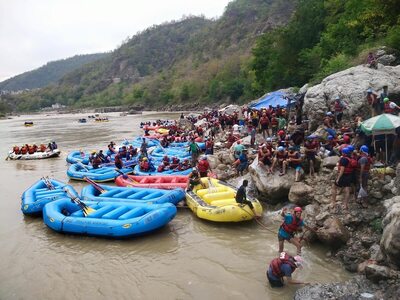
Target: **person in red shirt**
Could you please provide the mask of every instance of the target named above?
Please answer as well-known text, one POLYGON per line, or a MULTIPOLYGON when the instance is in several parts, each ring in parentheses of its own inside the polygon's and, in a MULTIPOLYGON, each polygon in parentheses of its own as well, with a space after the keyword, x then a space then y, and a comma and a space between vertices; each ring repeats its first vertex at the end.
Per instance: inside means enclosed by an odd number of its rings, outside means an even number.
POLYGON ((207 177, 208 170, 209 171, 211 172, 210 164, 209 163, 206 156, 205 157, 204 155, 198 163, 197 168, 199 172, 201 178, 202 177, 207 177))
POLYGON ((259 122, 260 122, 262 134, 264 139, 265 139, 265 135, 266 133, 269 138, 269 127, 270 121, 266 113, 263 113, 261 117, 259 122))

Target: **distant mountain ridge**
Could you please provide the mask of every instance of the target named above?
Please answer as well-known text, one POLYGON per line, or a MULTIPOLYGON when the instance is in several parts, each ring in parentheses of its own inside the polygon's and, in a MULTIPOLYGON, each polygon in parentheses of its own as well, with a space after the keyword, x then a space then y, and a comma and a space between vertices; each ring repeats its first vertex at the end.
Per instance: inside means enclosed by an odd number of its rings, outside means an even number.
POLYGON ((57 83, 63 76, 72 71, 79 68, 88 63, 104 58, 110 54, 106 53, 96 53, 98 54, 77 55, 65 59, 53 61, 46 64, 39 68, 21 74, 0 82, 0 91, 17 91, 21 90, 41 88, 53 83, 57 83))

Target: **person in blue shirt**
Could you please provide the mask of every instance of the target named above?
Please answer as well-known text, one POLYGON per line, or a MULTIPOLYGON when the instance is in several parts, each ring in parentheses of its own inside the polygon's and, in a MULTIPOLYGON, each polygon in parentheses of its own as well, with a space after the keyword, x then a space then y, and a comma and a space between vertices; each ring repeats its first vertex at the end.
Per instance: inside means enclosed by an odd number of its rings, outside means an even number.
POLYGON ((283 287, 286 278, 287 283, 292 284, 308 284, 308 283, 293 279, 292 276, 293 272, 298 268, 302 268, 303 260, 300 256, 291 256, 285 252, 281 252, 279 257, 272 260, 267 270, 266 274, 271 287, 283 287))
POLYGON ((280 254, 284 248, 284 241, 286 240, 290 243, 296 246, 297 250, 297 254, 301 254, 301 247, 302 247, 300 238, 294 236, 296 233, 302 230, 302 226, 303 227, 309 230, 313 231, 315 230, 306 225, 301 217, 302 211, 301 207, 294 207, 294 214, 287 213, 287 208, 283 208, 281 215, 284 217, 283 223, 281 225, 278 232, 279 250, 280 254))

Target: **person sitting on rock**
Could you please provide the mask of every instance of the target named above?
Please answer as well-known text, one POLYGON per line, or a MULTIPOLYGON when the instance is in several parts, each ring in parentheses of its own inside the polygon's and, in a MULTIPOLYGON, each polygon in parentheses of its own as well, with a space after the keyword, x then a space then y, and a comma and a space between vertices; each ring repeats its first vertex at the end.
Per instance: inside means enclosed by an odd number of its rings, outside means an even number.
POLYGON ((285 252, 281 252, 279 257, 272 260, 267 270, 266 274, 271 287, 284 287, 285 278, 288 284, 307 284, 309 283, 296 280, 292 279, 292 275, 295 270, 302 267, 303 261, 302 257, 298 255, 293 257, 285 252))
POLYGON ((298 151, 296 151, 295 147, 291 146, 288 150, 288 158, 284 161, 283 162, 283 174, 286 174, 286 170, 288 166, 292 167, 295 171, 295 182, 298 182, 300 179, 300 173, 302 169, 301 164, 302 160, 301 155, 298 151))
POLYGON ((242 145, 240 140, 239 139, 236 143, 236 145, 234 147, 234 155, 235 159, 238 159, 240 155, 245 149, 244 145, 242 145))
POLYGON ((261 165, 265 166, 267 170, 267 173, 271 173, 272 159, 272 154, 265 144, 263 144, 258 151, 258 163, 261 165))
POLYGON ((328 111, 330 112, 327 112, 324 119, 323 118, 323 123, 325 127, 329 128, 333 128, 333 124, 334 118, 332 112, 328 111))
POLYGON ((377 61, 375 55, 371 52, 370 51, 367 57, 366 63, 368 67, 372 68, 377 69, 377 61))
POLYGON ((283 170, 283 163, 287 158, 287 152, 283 146, 279 146, 275 155, 271 169, 272 174, 274 171, 275 166, 278 165, 280 169, 280 174, 278 175, 282 176, 284 175, 283 170))
POLYGON ((301 207, 294 207, 293 214, 287 213, 287 209, 286 207, 282 209, 281 215, 284 219, 279 229, 278 233, 279 249, 279 253, 283 252, 285 239, 286 240, 297 247, 297 254, 300 255, 302 246, 300 238, 295 237, 296 233, 302 231, 302 227, 303 227, 309 230, 314 231, 314 229, 306 225, 301 217, 302 211, 301 207))

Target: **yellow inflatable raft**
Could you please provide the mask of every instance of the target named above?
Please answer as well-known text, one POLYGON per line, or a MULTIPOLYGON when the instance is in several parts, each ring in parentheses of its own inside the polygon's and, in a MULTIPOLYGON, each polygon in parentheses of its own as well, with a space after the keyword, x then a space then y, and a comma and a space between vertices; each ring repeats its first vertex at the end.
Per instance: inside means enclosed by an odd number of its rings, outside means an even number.
MULTIPOLYGON (((242 205, 236 202, 235 198, 237 189, 233 186, 225 182, 220 181, 217 179, 205 177, 201 179, 204 186, 200 185, 195 186, 193 190, 186 193, 186 202, 190 209, 200 218, 217 222, 236 222, 252 220, 254 218, 254 214, 248 205, 242 205)), ((257 199, 248 196, 247 200, 251 201, 257 213, 261 215, 263 210, 262 206, 257 199)))

